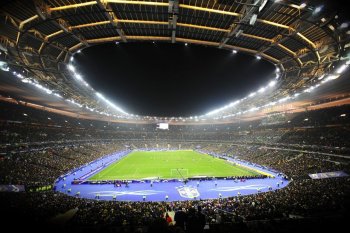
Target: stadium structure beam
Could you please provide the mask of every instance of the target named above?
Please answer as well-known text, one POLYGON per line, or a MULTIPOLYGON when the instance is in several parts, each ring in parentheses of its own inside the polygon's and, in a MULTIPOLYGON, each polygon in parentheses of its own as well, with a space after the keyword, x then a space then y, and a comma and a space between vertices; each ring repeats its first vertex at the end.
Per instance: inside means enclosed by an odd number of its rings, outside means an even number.
POLYGON ((218 48, 222 48, 224 44, 226 44, 233 36, 238 37, 244 32, 241 28, 241 24, 247 24, 254 25, 256 20, 258 10, 257 7, 261 4, 262 0, 249 0, 245 3, 244 3, 242 8, 238 17, 238 21, 231 24, 229 31, 224 36, 221 41, 218 48))
MULTIPOLYGON (((121 4, 146 5, 154 6, 169 7, 169 3, 163 2, 141 1, 119 0, 96 0, 98 1, 93 1, 82 3, 63 6, 55 7, 50 8, 50 11, 59 11, 73 8, 84 7, 94 5, 99 2, 103 5, 108 3, 121 4)), ((235 12, 228 11, 216 9, 197 6, 184 4, 179 4, 179 8, 189 9, 194 10, 207 12, 212 13, 227 15, 238 17, 242 17, 242 14, 235 12)), ((256 21, 268 25, 286 29, 290 30, 294 30, 293 28, 287 25, 282 24, 267 20, 263 19, 258 19, 257 17, 256 21)), ((309 39, 301 33, 299 32, 297 36, 308 43, 315 48, 315 44, 309 39)), ((235 30, 235 27, 232 26, 229 30, 235 30)), ((264 1, 260 1, 259 0, 260 4, 264 1)), ((260 5, 258 5, 253 8, 256 8, 260 5)))
MULTIPOLYGON (((228 30, 224 29, 209 27, 198 25, 189 24, 177 23, 178 26, 189 27, 205 29, 210 30, 227 32, 228 30)), ((118 20, 119 22, 130 23, 140 23, 159 24, 166 24, 169 22, 156 21, 134 20, 118 20)), ((107 39, 103 38, 91 39, 86 42, 91 43, 97 43, 111 41, 116 40, 120 40, 120 37, 111 37, 107 39)), ((103 22, 99 22, 87 24, 71 26, 71 29, 86 27, 97 25, 105 24, 109 22, 110 21, 101 21, 103 22)), ((260 37, 253 35, 242 33, 242 36, 244 36, 261 40, 266 41, 271 41, 271 39, 260 37)), ((280 61, 272 57, 265 54, 260 54, 264 57, 274 62, 280 62, 280 61)), ((254 51, 246 48, 236 47, 233 48, 237 49, 251 53, 254 53, 254 51)), ((138 40, 136 39, 141 39, 141 37, 129 37, 138 40)), ((210 42, 206 42, 203 44, 213 44, 210 42)), ((198 41, 194 41, 194 43, 199 43, 198 41)), ((81 45, 78 42, 77 46, 81 45)), ((149 37, 154 39, 156 37, 149 37)), ((185 41, 189 42, 191 41, 187 40, 185 41)), ((63 54, 62 52, 62 55, 58 57, 60 58, 63 54)), ((52 43, 49 44, 52 45, 52 43)), ((70 50, 71 51, 72 47, 70 50)))
MULTIPOLYGON (((139 24, 153 24, 162 25, 166 25, 169 23, 165 21, 156 21, 138 20, 133 20, 119 19, 115 19, 114 22, 117 23, 122 23, 139 24)), ((102 21, 98 22, 84 24, 76 25, 70 27, 72 30, 75 29, 83 28, 88 27, 92 27, 101 25, 105 25, 110 23, 110 21, 102 21)))
POLYGON ((240 14, 235 12, 228 11, 215 9, 211 8, 208 8, 196 6, 184 4, 179 4, 179 7, 182 8, 194 10, 203 11, 211 13, 215 13, 220 14, 233 16, 237 17, 241 15, 240 14))
MULTIPOLYGON (((302 61, 296 56, 296 52, 295 52, 283 45, 281 44, 289 38, 289 36, 293 35, 295 31, 293 30, 291 31, 289 31, 289 33, 293 33, 283 37, 281 34, 277 35, 276 37, 272 39, 274 41, 268 45, 261 48, 257 53, 257 55, 260 55, 264 53, 270 49, 275 46, 277 46, 291 56, 291 57, 298 65, 300 69, 303 64, 302 61)), ((282 63, 286 60, 280 60, 280 64, 282 61, 282 63)))
POLYGON ((242 36, 255 39, 264 41, 272 43, 273 41, 273 39, 271 39, 267 38, 254 35, 245 33, 242 33, 241 36, 242 36))
MULTIPOLYGON (((239 17, 241 17, 242 14, 234 12, 213 9, 201 7, 194 6, 182 4, 179 4, 180 8, 184 8, 201 11, 205 11, 207 12, 221 14, 234 16, 239 17)), ((286 29, 293 31, 295 31, 295 29, 287 25, 282 24, 267 20, 257 18, 256 21, 257 22, 258 22, 272 26, 273 26, 286 29)), ((300 38, 308 43, 314 47, 314 43, 305 36, 300 32, 297 33, 297 34, 300 38)), ((228 30, 234 30, 234 28, 232 27, 228 30)))
POLYGON ((115 21, 118 22, 122 23, 137 24, 151 24, 166 25, 169 23, 165 21, 156 21, 140 20, 129 20, 123 19, 119 19, 115 21))
MULTIPOLYGON (((303 63, 302 69, 303 68, 310 68, 315 67, 321 65, 325 65, 332 64, 334 62, 339 61, 339 57, 335 56, 334 55, 332 52, 321 57, 321 62, 320 64, 314 61, 310 61, 303 63)), ((292 67, 288 69, 288 72, 296 71, 297 70, 296 67, 292 67)))
MULTIPOLYGON (((92 1, 83 3, 67 5, 63 6, 55 7, 50 8, 50 11, 60 11, 75 8, 84 7, 94 5, 98 3, 98 1, 99 1, 104 4, 108 3, 121 4, 143 5, 155 6, 168 7, 170 3, 164 2, 140 1, 120 0, 98 0, 96 1, 92 1)), ((239 16, 239 14, 238 13, 221 10, 196 6, 184 4, 179 4, 179 7, 188 9, 204 11, 214 13, 229 15, 234 16, 239 16)))
POLYGON ((5 36, 1 35, 0 36, 0 51, 8 52, 8 48, 11 47, 11 48, 15 48, 15 46, 16 42, 9 38, 5 36))
POLYGON ((33 51, 22 51, 18 50, 18 57, 21 61, 20 63, 22 68, 24 68, 34 75, 35 77, 43 83, 48 84, 52 87, 53 86, 57 86, 57 82, 53 81, 53 73, 55 73, 55 71, 47 69, 43 60, 43 57, 38 52, 33 49, 30 49, 33 51), (28 60, 26 56, 33 56, 34 54, 39 57, 39 62, 33 62, 28 60))
MULTIPOLYGON (((229 32, 229 29, 226 29, 211 27, 199 25, 182 23, 177 23, 177 26, 193 28, 216 31, 225 32, 229 32)), ((137 20, 128 20, 118 19, 117 22, 125 23, 146 24, 165 25, 169 23, 165 21, 157 21, 137 20)), ((100 22, 96 22, 94 23, 82 24, 69 27, 72 29, 75 29, 87 27, 91 27, 100 25, 104 25, 109 23, 109 21, 102 21, 100 22)), ((271 39, 254 35, 250 34, 242 33, 242 36, 259 40, 266 41, 272 43, 274 39, 271 39)))
MULTIPOLYGON (((182 4, 179 4, 180 7, 194 10, 210 12, 210 13, 214 13, 228 15, 239 17, 242 17, 242 14, 240 13, 233 12, 220 10, 212 9, 201 7, 194 6, 182 4)), ((257 18, 256 21, 265 24, 281 28, 287 29, 291 31, 295 31, 295 29, 287 25, 282 24, 267 20, 257 18)), ((314 43, 305 36, 300 32, 297 32, 296 35, 298 35, 301 39, 305 41, 309 44, 314 48, 316 48, 314 43)), ((228 33, 229 36, 232 33, 233 36, 234 32, 230 32, 234 30, 235 30, 236 26, 231 26, 228 33)))
POLYGON ((56 60, 59 61, 61 57, 62 57, 65 52, 63 49, 57 57, 56 60))
MULTIPOLYGON (((34 16, 22 21, 4 12, 1 13, 10 18, 10 22, 16 27, 18 31, 15 46, 18 55, 17 62, 21 63, 23 68, 25 68, 44 82, 47 82, 47 78, 53 72, 46 69, 45 64, 42 58, 40 53, 44 47, 45 41, 45 35, 34 29, 24 30, 24 25, 38 18, 34 16), (32 38, 41 42, 40 48, 38 50, 31 47, 26 46, 26 52, 19 48, 19 44, 21 39, 24 34, 32 38), (35 53, 37 53, 39 57, 40 63, 37 63, 37 65, 33 65, 27 58, 26 56, 35 53), (40 66, 40 68, 37 67, 40 66)), ((64 47, 63 48, 53 43, 49 43, 49 45, 61 51, 65 50, 69 51, 64 47)))
POLYGON ((101 43, 115 41, 120 41, 121 39, 121 37, 119 36, 116 36, 112 37, 107 37, 101 38, 89 39, 87 40, 89 44, 101 43))
MULTIPOLYGON (((300 32, 304 29, 305 29, 305 25, 301 25, 301 15, 296 22, 293 23, 293 26, 289 26, 274 22, 266 20, 261 19, 257 19, 258 22, 277 27, 287 29, 288 33, 284 38, 280 38, 273 43, 269 44, 271 45, 264 48, 263 47, 263 52, 271 48, 272 47, 277 45, 277 46, 288 54, 292 55, 291 59, 283 59, 281 60, 286 60, 290 61, 292 59, 296 61, 300 69, 303 65, 303 63, 300 59, 300 56, 298 56, 298 51, 296 52, 293 51, 287 47, 281 44, 290 37, 296 37, 300 39, 308 45, 309 47, 310 45, 318 61, 320 60, 320 58, 318 52, 319 51, 315 51, 317 48, 315 43, 314 43, 300 32)), ((292 5, 294 4, 289 4, 290 7, 298 8, 299 12, 299 16, 300 14, 300 6, 292 5)), ((278 39, 278 36, 274 37, 278 39)))
POLYGON ((76 29, 78 29, 88 27, 92 27, 102 25, 108 24, 111 22, 108 20, 104 21, 96 22, 92 23, 82 24, 71 26, 70 27, 71 30, 76 29))
POLYGON ((54 71, 43 70, 41 67, 41 65, 37 63, 32 63, 27 65, 19 64, 15 63, 17 62, 8 61, 7 63, 12 66, 22 68, 27 68, 29 70, 34 70, 42 72, 48 72, 60 74, 58 72, 54 71))
POLYGON ((257 19, 257 23, 258 22, 272 26, 273 26, 286 29, 292 30, 292 27, 291 27, 287 25, 282 24, 267 20, 261 19, 257 19))
MULTIPOLYGON (((27 19, 23 21, 11 15, 4 12, 0 12, 7 17, 12 24, 14 26, 18 29, 15 45, 18 45, 20 39, 23 33, 24 34, 26 31, 26 35, 27 35, 35 39, 41 41, 39 42, 44 42, 46 35, 43 34, 35 29, 23 30, 24 25, 29 22, 35 20, 33 19, 39 18, 34 16, 29 18, 30 20, 27 19), (22 28, 20 30, 21 23, 23 22, 26 21, 26 23, 22 24, 22 28)), ((62 50, 66 49, 62 44, 61 46, 53 43, 50 43, 49 45, 57 49, 62 50)))
POLYGON ((48 35, 46 35, 45 40, 46 41, 48 41, 48 39, 55 36, 60 34, 64 32, 64 30, 62 29, 58 31, 50 34, 48 35))
POLYGON ((170 3, 164 2, 159 2, 145 1, 141 1, 119 0, 101 0, 102 2, 111 3, 126 4, 143 5, 160 6, 168 6, 169 4, 170 3))
MULTIPOLYGON (((117 23, 136 24, 148 24, 163 25, 167 25, 170 23, 168 22, 164 21, 160 21, 140 20, 134 20, 120 19, 116 19, 118 20, 113 20, 117 23)), ((200 25, 193 24, 181 23, 177 22, 177 26, 193 28, 208 30, 224 32, 228 32, 229 30, 227 29, 212 27, 200 25)), ((71 26, 70 27, 72 30, 81 28, 98 26, 100 25, 104 25, 110 23, 109 21, 102 21, 98 22, 83 24, 71 26)), ((260 39, 264 40, 268 40, 266 38, 260 37, 260 39)), ((249 38, 249 34, 245 34, 248 36, 249 38)), ((258 39, 258 36, 256 36, 256 39, 258 39)), ((253 35, 250 36, 253 37, 253 35)))
MULTIPOLYGON (((225 48, 232 50, 235 50, 242 51, 253 54, 255 54, 259 51, 255 50, 246 48, 232 45, 226 44, 222 47, 225 48)), ((280 60, 277 59, 269 55, 262 53, 260 55, 268 60, 269 60, 273 63, 276 64, 280 63, 280 60)))
MULTIPOLYGON (((53 19, 51 17, 51 12, 50 8, 44 1, 40 0, 35 0, 35 8, 38 14, 42 20, 52 19, 50 22, 51 22, 56 26, 62 29, 58 31, 46 36, 44 39, 45 44, 51 38, 64 32, 68 33, 86 47, 89 46, 87 42, 79 35, 74 34, 70 29, 69 24, 65 19, 59 18, 57 21, 53 19)), ((71 51, 73 50, 68 49, 71 51)))
POLYGON ((297 54, 285 46, 279 43, 276 45, 286 51, 292 55, 293 55, 293 57, 297 56, 295 55, 297 54))
POLYGON ((83 46, 84 46, 84 44, 80 42, 80 43, 77 44, 69 48, 69 51, 73 52, 71 51, 76 51, 77 50, 83 46))
MULTIPOLYGON (((221 10, 205 8, 206 7, 192 6, 184 4, 179 4, 179 7, 195 10, 208 12, 213 13, 229 15, 234 16, 240 16, 239 13, 221 10)), ((170 7, 168 3, 150 2, 145 3, 140 1, 118 1, 100 0, 101 3, 108 3, 131 4, 147 5, 162 6, 166 6, 170 7)), ((223 29, 210 27, 199 25, 186 24, 182 23, 177 23, 178 26, 198 28, 209 30, 212 30, 224 32, 228 33, 228 29, 223 29)), ((261 19, 257 19, 257 22, 263 23, 269 25, 287 29, 294 31, 295 29, 289 26, 274 22, 266 20, 261 19)), ((112 20, 117 22, 131 23, 135 23, 166 24, 166 22, 156 21, 134 20, 118 20, 112 20)), ((84 4, 77 4, 65 7, 59 8, 62 10, 70 8, 74 8, 86 6, 91 5, 98 4, 97 1, 91 1, 84 4)), ((310 40, 305 36, 301 33, 299 31, 296 35, 302 40, 306 41, 311 47, 315 48, 315 43, 310 40)), ((91 26, 108 23, 108 21, 99 22, 88 24, 71 26, 69 29, 79 28, 85 26, 91 26)), ((271 39, 267 38, 260 37, 253 35, 242 33, 242 36, 246 36, 252 38, 264 41, 271 41, 271 39)), ((287 50, 288 48, 284 46, 278 46, 282 49, 293 55, 294 52, 290 50, 287 50)), ((60 33, 60 31, 46 36, 46 38, 50 38, 60 33)), ((32 21, 38 17, 36 14, 36 16, 30 17, 27 21, 32 21)), ((81 45, 81 43, 77 43, 77 47, 81 45)), ((59 10, 58 8, 55 10, 59 10)))
MULTIPOLYGON (((167 37, 151 36, 130 36, 126 35, 126 39, 131 40, 144 40, 161 41, 170 41, 171 39, 171 37, 167 37)), ((122 37, 116 36, 112 37, 98 38, 92 39, 88 39, 88 42, 91 43, 101 43, 115 41, 120 41, 122 37)))
MULTIPOLYGON (((217 47, 219 44, 219 42, 208 41, 191 39, 187 38, 176 38, 176 41, 180 42, 197 44, 217 47)), ((125 37, 129 40, 140 40, 159 41, 171 41, 171 37, 146 36, 127 36, 125 37)), ((119 37, 107 37, 105 38, 101 38, 89 39, 88 42, 91 43, 101 43, 113 41, 118 41, 122 39, 119 37)), ((225 44, 224 47, 225 48, 232 50, 233 49, 246 52, 248 53, 255 54, 259 51, 251 49, 230 45, 225 44)), ((265 58, 275 64, 279 63, 281 61, 279 60, 266 54, 262 53, 261 56, 265 58)))
POLYGON ((19 66, 26 69, 44 83, 48 84, 55 89, 60 89, 61 86, 58 86, 53 74, 57 74, 62 75, 62 73, 57 70, 48 69, 45 66, 44 58, 47 60, 46 56, 41 55, 45 44, 49 46, 53 47, 61 51, 60 56, 53 60, 49 60, 58 64, 60 58, 66 51, 66 55, 70 54, 68 50, 64 47, 59 46, 54 43, 46 43, 45 38, 46 36, 40 32, 34 29, 24 30, 25 24, 39 18, 40 15, 31 17, 23 23, 21 25, 21 21, 10 15, 7 15, 11 20, 12 23, 18 22, 15 24, 18 25, 18 34, 16 43, 14 45, 16 48, 18 55, 16 59, 16 63, 10 63, 15 66, 19 66), (41 42, 40 48, 36 49, 26 46, 24 50, 19 47, 20 40, 24 34, 37 40, 41 42), (26 56, 38 56, 40 62, 33 63, 33 62, 28 60, 26 56), (20 25, 22 26, 20 30, 20 25))
POLYGON ((218 42, 208 41, 200 40, 185 38, 177 38, 177 41, 187 43, 197 44, 204 45, 214 46, 218 46, 219 44, 218 42))
POLYGON ((167 37, 155 36, 127 36, 127 39, 134 40, 145 40, 160 41, 170 41, 171 39, 171 37, 167 37))
POLYGON ((169 28, 171 31, 171 42, 174 43, 176 42, 176 28, 178 16, 179 10, 179 1, 177 0, 169 0, 168 12, 169 14, 169 28))
POLYGON ((57 7, 51 7, 50 10, 51 12, 55 11, 59 11, 75 8, 84 7, 93 5, 97 4, 97 1, 91 1, 87 2, 81 3, 66 5, 57 7))
MULTIPOLYGON (((27 48, 17 48, 17 51, 21 53, 23 56, 27 56, 32 58, 35 57, 42 60, 43 61, 48 61, 52 63, 58 63, 58 58, 50 54, 46 54, 44 55, 39 53, 39 49, 37 50, 29 47, 27 48)), ((50 72, 57 72, 52 70, 55 68, 51 67, 44 67, 46 68, 41 71, 50 72)), ((35 64, 40 64, 38 63, 28 63, 28 65, 35 64)), ((63 50, 62 50, 60 54, 63 53, 67 52, 63 50)))
POLYGON ((267 59, 272 61, 277 64, 280 62, 279 60, 271 56, 264 53, 262 53, 261 56, 267 59))
POLYGON ((312 48, 316 49, 316 45, 310 40, 305 36, 299 32, 296 32, 296 36, 297 35, 305 41, 312 46, 312 48))
POLYGON ((180 23, 178 22, 177 24, 178 26, 187 27, 201 29, 207 30, 218 31, 223 32, 227 32, 230 30, 226 29, 218 28, 205 26, 192 24, 180 23))
POLYGON ((41 54, 41 52, 45 44, 45 42, 42 42, 42 43, 38 50, 39 54, 41 54))
POLYGON ((115 27, 118 34, 121 38, 123 42, 127 42, 124 31, 118 26, 118 19, 117 17, 110 7, 109 5, 108 7, 108 1, 101 0, 97 0, 97 4, 100 9, 101 10, 102 10, 105 16, 106 16, 110 23, 111 24, 115 27))
POLYGON ((24 25, 38 18, 40 16, 37 15, 35 15, 27 19, 20 22, 19 26, 19 30, 23 30, 21 29, 25 26, 24 25))

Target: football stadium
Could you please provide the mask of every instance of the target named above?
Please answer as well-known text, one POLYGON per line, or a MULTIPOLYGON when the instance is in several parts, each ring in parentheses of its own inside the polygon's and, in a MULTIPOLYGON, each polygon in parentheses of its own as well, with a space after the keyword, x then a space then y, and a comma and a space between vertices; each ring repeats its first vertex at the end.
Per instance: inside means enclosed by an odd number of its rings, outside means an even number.
POLYGON ((5 0, 0 3, 0 183, 1 228, 15 231, 44 232, 218 233, 231 232, 249 233, 339 232, 347 229, 350 210, 350 20, 346 1, 294 0, 5 0))

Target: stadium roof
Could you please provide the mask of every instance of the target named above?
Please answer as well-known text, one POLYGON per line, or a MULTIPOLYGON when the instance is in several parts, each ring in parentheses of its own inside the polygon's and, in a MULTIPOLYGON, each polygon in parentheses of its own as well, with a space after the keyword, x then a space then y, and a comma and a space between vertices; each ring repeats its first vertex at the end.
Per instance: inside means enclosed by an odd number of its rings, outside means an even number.
POLYGON ((35 86, 58 98, 63 98, 78 106, 91 112, 121 119, 153 119, 152 117, 136 116, 127 113, 95 91, 84 80, 70 63, 74 54, 87 47, 102 43, 111 42, 160 41, 172 43, 188 43, 215 47, 250 54, 260 59, 264 59, 276 65, 276 79, 266 84, 265 88, 253 90, 250 95, 200 117, 215 117, 219 119, 240 115, 290 100, 305 92, 309 92, 326 82, 337 78, 347 66, 349 40, 348 25, 340 21, 334 11, 322 11, 321 5, 307 5, 301 1, 251 0, 242 1, 226 0, 181 0, 161 0, 142 1, 120 0, 98 0, 94 1, 76 0, 36 0, 34 1, 7 1, 1 8, 0 42, 1 60, 6 62, 2 69, 6 70, 8 65, 12 73, 24 82, 35 86), (274 91, 266 92, 271 87, 274 91))

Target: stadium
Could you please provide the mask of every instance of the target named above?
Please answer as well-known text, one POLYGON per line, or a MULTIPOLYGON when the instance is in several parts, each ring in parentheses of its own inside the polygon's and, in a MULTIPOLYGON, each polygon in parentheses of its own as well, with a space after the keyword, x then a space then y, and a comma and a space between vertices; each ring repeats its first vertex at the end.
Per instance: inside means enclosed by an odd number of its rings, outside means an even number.
POLYGON ((235 232, 329 232, 346 229, 349 217, 350 171, 350 73, 350 24, 345 1, 256 0, 7 0, 0 2, 0 186, 1 226, 6 229, 41 232, 184 232, 188 233, 235 232))

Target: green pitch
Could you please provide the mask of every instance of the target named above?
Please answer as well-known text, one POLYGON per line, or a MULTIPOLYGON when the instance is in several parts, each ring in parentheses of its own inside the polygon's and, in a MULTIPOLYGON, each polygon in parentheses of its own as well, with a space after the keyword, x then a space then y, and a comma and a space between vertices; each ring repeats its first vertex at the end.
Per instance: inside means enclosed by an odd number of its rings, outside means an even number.
POLYGON ((136 151, 129 154, 128 155, 112 164, 100 172, 89 178, 89 180, 104 180, 127 179, 138 179, 158 177, 165 179, 172 178, 185 178, 197 176, 222 177, 233 176, 259 175, 259 173, 237 166, 231 164, 226 161, 206 154, 202 154, 195 151, 191 151, 136 151))

